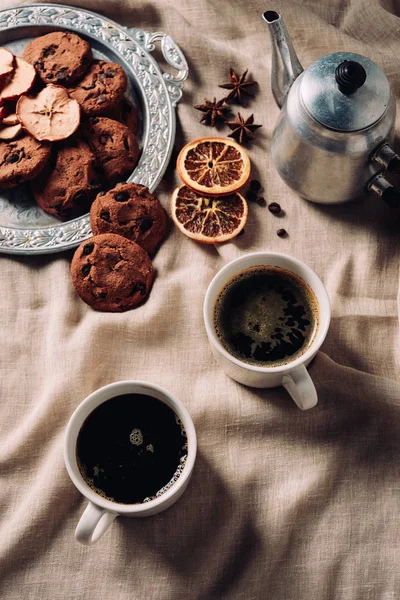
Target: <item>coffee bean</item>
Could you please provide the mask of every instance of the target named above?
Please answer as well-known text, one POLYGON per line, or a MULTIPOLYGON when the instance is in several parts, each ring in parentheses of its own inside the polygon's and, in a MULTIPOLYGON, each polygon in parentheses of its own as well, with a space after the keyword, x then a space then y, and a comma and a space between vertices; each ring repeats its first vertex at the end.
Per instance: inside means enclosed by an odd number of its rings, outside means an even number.
POLYGON ((109 211, 103 210, 102 212, 101 210, 100 217, 101 219, 107 222, 110 222, 111 220, 109 211))
POLYGON ((118 202, 124 202, 129 200, 130 196, 128 192, 127 191, 123 191, 121 192, 117 192, 119 193, 115 194, 114 199, 118 202))
POLYGON ((20 159, 19 154, 15 153, 13 153, 7 156, 9 157, 6 158, 6 162, 12 164, 18 162, 20 159))
POLYGON ((277 235, 282 238, 286 237, 287 236, 287 232, 286 230, 282 228, 277 231, 277 235))
POLYGON ((91 265, 88 263, 83 266, 81 271, 84 276, 87 276, 89 273, 91 269, 91 265))
POLYGON ((144 233, 149 230, 152 226, 153 224, 153 220, 149 218, 141 218, 136 221, 142 233, 144 233))
POLYGON ((261 183, 257 180, 252 180, 250 183, 250 190, 257 192, 261 189, 261 183))
POLYGON ((264 198, 265 197, 258 197, 256 201, 259 206, 266 206, 266 202, 264 198))
POLYGON ((268 209, 272 214, 276 215, 280 213, 281 211, 281 207, 278 203, 274 202, 273 202, 269 204, 268 209))
POLYGON ((249 201, 254 202, 257 200, 257 193, 254 191, 250 191, 252 190, 248 191, 246 195, 246 199, 249 201))
POLYGON ((92 242, 90 242, 86 244, 85 245, 83 248, 83 254, 87 255, 91 254, 94 248, 94 243, 92 242))

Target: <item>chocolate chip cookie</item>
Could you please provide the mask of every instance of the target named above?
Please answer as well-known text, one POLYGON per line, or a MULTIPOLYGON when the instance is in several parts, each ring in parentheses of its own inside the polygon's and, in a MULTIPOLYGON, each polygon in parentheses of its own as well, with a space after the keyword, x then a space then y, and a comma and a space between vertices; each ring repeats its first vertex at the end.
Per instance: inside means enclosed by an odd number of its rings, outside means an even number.
POLYGON ((26 47, 22 56, 28 62, 34 66, 40 78, 45 84, 50 83, 66 86, 76 82, 88 69, 92 61, 92 54, 90 45, 84 40, 75 34, 59 31, 38 37, 31 41, 26 47))
POLYGON ((50 157, 51 151, 51 144, 38 141, 28 134, 10 142, 0 142, 0 189, 11 188, 36 177, 42 170, 45 166, 50 157))
POLYGON ((109 233, 95 236, 82 243, 76 251, 72 261, 71 268, 72 282, 81 299, 93 308, 100 311, 119 312, 133 308, 140 304, 148 297, 153 280, 153 270, 151 261, 147 253, 135 243, 121 236, 109 233))
POLYGON ((107 184, 111 186, 125 177, 131 174, 137 162, 139 154, 139 147, 136 137, 130 129, 124 125, 111 119, 103 117, 95 117, 90 119, 82 126, 81 133, 82 137, 88 144, 95 156, 99 167, 107 184))
POLYGON ((140 123, 139 116, 136 108, 132 102, 128 98, 124 97, 117 107, 112 111, 106 115, 108 117, 122 123, 132 130, 135 135, 139 133, 140 123))
POLYGON ((95 169, 95 158, 86 143, 78 139, 71 139, 53 145, 51 158, 49 163, 39 176, 30 184, 33 194, 39 206, 46 212, 62 220, 68 220, 88 212, 91 202, 101 187, 98 174, 95 169))
POLYGON ((147 187, 133 183, 124 183, 105 193, 100 193, 94 201, 90 210, 90 223, 93 234, 112 233, 119 234, 135 242, 147 251, 152 256, 155 252, 167 233, 168 219, 166 212, 160 203, 149 191, 147 187))
POLYGON ((118 64, 100 60, 94 60, 84 77, 78 84, 68 90, 71 97, 78 101, 84 114, 88 116, 96 116, 103 115, 116 108, 123 97, 127 87, 127 77, 122 67, 118 64))

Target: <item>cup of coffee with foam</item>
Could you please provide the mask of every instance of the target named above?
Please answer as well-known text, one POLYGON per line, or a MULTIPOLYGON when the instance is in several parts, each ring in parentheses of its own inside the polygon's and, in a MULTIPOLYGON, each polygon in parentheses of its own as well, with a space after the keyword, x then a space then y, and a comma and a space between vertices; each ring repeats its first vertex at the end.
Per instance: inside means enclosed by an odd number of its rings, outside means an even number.
POLYGON ((298 407, 304 410, 314 407, 318 400, 316 390, 306 367, 314 357, 326 337, 330 321, 330 304, 327 292, 319 277, 303 262, 284 254, 268 252, 246 254, 230 262, 218 272, 210 284, 206 293, 203 310, 206 330, 212 350, 219 364, 231 378, 249 387, 268 388, 282 385, 289 393, 298 407))
POLYGON ((89 501, 76 529, 75 538, 83 544, 93 544, 102 536, 117 516, 141 517, 154 515, 166 509, 178 500, 188 485, 194 466, 197 447, 196 433, 191 417, 182 403, 169 392, 160 386, 142 381, 119 381, 105 386, 94 392, 79 405, 71 417, 66 430, 64 446, 64 457, 67 470, 75 486, 89 501))

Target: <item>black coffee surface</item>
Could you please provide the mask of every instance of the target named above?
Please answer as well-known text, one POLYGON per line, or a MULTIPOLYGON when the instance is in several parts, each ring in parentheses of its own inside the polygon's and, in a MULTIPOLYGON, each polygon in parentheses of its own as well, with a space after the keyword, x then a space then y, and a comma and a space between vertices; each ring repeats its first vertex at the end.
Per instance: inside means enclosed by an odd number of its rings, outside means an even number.
POLYGON ((311 288, 298 276, 282 268, 262 266, 250 268, 237 275, 224 287, 216 301, 214 312, 214 328, 222 344, 229 353, 240 360, 257 366, 279 366, 293 361, 305 352, 313 340, 317 332, 319 319, 318 302, 311 288))
POLYGON ((159 496, 177 480, 184 467, 187 455, 187 437, 182 423, 174 411, 161 401, 150 396, 137 394, 128 394, 115 397, 98 406, 86 419, 79 433, 76 447, 77 463, 83 478, 96 493, 115 502, 127 504, 142 503, 159 496))

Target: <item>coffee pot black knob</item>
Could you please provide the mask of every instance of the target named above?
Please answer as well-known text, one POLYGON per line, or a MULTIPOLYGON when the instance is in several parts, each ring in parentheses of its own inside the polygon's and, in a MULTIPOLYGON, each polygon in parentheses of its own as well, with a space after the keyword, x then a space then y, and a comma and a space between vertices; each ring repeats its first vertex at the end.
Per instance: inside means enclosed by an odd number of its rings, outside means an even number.
POLYGON ((363 66, 359 62, 345 60, 336 67, 335 74, 335 78, 339 89, 343 94, 348 95, 352 94, 363 85, 366 79, 366 72, 363 66))

